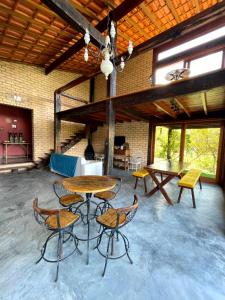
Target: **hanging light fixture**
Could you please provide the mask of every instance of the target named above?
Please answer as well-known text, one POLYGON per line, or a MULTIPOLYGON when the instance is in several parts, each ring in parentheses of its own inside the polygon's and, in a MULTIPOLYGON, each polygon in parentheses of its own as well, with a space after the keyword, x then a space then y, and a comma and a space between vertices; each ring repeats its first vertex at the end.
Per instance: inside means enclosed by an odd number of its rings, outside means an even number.
MULTIPOLYGON (((102 56, 102 60, 100 66, 101 71, 105 76, 105 77, 107 81, 109 75, 113 72, 113 68, 117 71, 122 72, 125 66, 125 61, 127 61, 130 57, 133 51, 133 46, 132 41, 129 41, 127 50, 128 54, 127 56, 122 56, 119 60, 118 56, 115 41, 116 36, 116 32, 115 25, 113 21, 110 22, 109 15, 108 16, 108 24, 110 24, 110 28, 108 28, 108 33, 105 38, 105 44, 103 48, 101 46, 100 51, 100 52, 97 56, 95 55, 93 56, 100 58, 98 57, 102 56)), ((84 37, 84 39, 86 46, 84 53, 84 59, 86 63, 88 61, 90 48, 88 48, 90 41, 90 34, 88 29, 86 29, 84 37)))

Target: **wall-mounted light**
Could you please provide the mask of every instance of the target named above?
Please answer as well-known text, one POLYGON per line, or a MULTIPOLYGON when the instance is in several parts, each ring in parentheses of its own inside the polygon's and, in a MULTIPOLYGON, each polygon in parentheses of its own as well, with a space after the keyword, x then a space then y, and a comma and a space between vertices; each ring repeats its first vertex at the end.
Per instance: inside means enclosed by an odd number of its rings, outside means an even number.
POLYGON ((14 95, 13 97, 14 101, 19 102, 23 101, 22 100, 22 97, 18 95, 14 95))

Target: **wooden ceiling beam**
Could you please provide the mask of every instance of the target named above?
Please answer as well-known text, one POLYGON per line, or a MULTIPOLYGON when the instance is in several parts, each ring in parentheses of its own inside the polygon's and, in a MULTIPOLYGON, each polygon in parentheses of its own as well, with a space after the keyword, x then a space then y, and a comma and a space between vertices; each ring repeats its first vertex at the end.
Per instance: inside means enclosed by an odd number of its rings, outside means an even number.
POLYGON ((167 30, 135 47, 132 56, 133 57, 150 50, 160 46, 171 40, 173 40, 177 37, 179 37, 184 34, 192 32, 198 28, 204 26, 216 18, 221 18, 225 13, 225 1, 222 1, 203 11, 167 30))
MULTIPOLYGON (((59 57, 50 65, 45 69, 45 74, 47 75, 48 74, 60 65, 82 49, 85 45, 83 38, 82 37, 79 41, 72 46, 59 57)), ((145 0, 135 0, 129 1, 131 0, 124 0, 123 2, 112 11, 110 13, 111 16, 114 21, 117 22, 137 6, 145 0)), ((105 18, 98 23, 95 27, 99 32, 103 32, 107 29, 108 21, 108 16, 105 17, 105 18)))
MULTIPOLYGON (((216 17, 220 18, 225 12, 225 1, 222 1, 192 17, 169 29, 150 39, 135 47, 131 59, 145 52, 155 48, 163 44, 168 41, 180 36, 182 33, 186 33, 186 31, 192 31, 199 27, 209 23, 210 21, 215 19, 216 17)), ((79 44, 84 39, 80 39, 75 45, 70 48, 61 56, 48 67, 45 69, 47 74, 50 72, 63 62, 71 56, 70 49, 72 53, 77 52, 74 46, 79 44), (67 57, 62 57, 65 55, 67 57)), ((88 76, 81 81, 77 82, 73 81, 73 87, 76 85, 97 75, 97 72, 95 74, 88 76)), ((126 55, 126 53, 122 53, 119 57, 126 55)), ((121 5, 128 1, 130 0, 125 1, 121 5)), ((82 46, 78 51, 84 47, 82 46)), ((116 7, 119 8, 120 6, 116 7)))
POLYGON ((153 102, 153 105, 159 110, 163 112, 173 118, 176 119, 177 115, 176 117, 176 114, 169 111, 164 108, 159 104, 155 102, 153 102))
POLYGON ((74 100, 80 102, 87 104, 90 103, 86 100, 69 94, 63 93, 61 93, 61 96, 74 100))
POLYGON ((202 104, 204 112, 207 117, 208 114, 207 104, 206 93, 205 92, 202 92, 201 95, 202 104))
POLYGON ((188 79, 176 81, 164 86, 152 87, 151 88, 129 94, 118 96, 112 98, 114 102, 115 107, 122 107, 141 104, 144 103, 151 103, 157 100, 163 99, 167 99, 202 91, 206 91, 206 90, 225 85, 225 69, 222 69, 197 76, 188 79))
POLYGON ((203 124, 217 123, 217 124, 225 120, 225 112, 223 111, 213 111, 215 112, 210 112, 208 115, 203 117, 202 114, 196 113, 198 114, 193 114, 191 119, 183 117, 178 118, 175 120, 163 120, 155 122, 154 123, 154 124, 162 126, 165 125, 170 125, 193 124, 198 124, 205 123, 203 124))
POLYGON ((74 108, 64 111, 57 113, 60 119, 63 120, 69 120, 77 117, 78 118, 84 116, 88 114, 93 114, 98 112, 105 111, 107 101, 100 101, 98 102, 74 108))
POLYGON ((57 14, 73 28, 77 30, 78 32, 85 33, 86 28, 88 28, 91 37, 91 41, 95 46, 99 47, 104 46, 105 42, 104 38, 98 30, 81 14, 69 0, 43 0, 43 3, 53 11, 57 14))
POLYGON ((72 88, 77 85, 82 83, 89 79, 93 78, 94 77, 100 73, 100 71, 96 72, 90 75, 91 76, 85 75, 81 76, 77 78, 65 85, 56 90, 56 93, 61 93, 67 90, 72 88))
POLYGON ((178 98, 174 98, 174 100, 182 110, 186 113, 189 118, 191 117, 191 114, 189 112, 180 101, 178 98))

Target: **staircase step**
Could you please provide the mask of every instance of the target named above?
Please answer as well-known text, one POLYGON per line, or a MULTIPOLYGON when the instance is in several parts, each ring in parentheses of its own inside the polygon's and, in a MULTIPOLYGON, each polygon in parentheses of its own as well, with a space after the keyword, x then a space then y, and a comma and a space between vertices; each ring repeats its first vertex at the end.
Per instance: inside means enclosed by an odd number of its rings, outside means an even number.
POLYGON ((34 162, 27 162, 23 163, 19 163, 3 165, 0 166, 0 173, 9 173, 15 171, 21 172, 24 171, 30 170, 34 168, 36 168, 36 163, 34 162))

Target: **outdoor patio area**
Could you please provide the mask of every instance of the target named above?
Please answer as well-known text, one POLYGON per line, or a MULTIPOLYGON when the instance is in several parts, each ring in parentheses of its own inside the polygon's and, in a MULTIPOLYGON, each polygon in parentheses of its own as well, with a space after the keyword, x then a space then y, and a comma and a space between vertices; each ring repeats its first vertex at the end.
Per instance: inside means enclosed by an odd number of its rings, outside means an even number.
MULTIPOLYGON (((35 221, 32 208, 32 200, 38 196, 40 206, 50 208, 59 207, 58 200, 54 194, 52 184, 59 176, 44 170, 33 170, 28 172, 19 174, 15 172, 7 175, 0 175, 0 199, 1 203, 0 220, 1 241, 0 245, 0 299, 6 300, 21 299, 25 300, 40 299, 58 299, 62 300, 77 299, 89 300, 96 299, 128 299, 133 300, 140 299, 162 299, 168 300, 176 299, 221 300, 225 298, 225 276, 224 201, 222 189, 216 185, 203 183, 203 190, 196 187, 195 192, 197 209, 192 209, 191 192, 185 190, 180 204, 169 206, 160 192, 155 193, 151 198, 144 197, 144 187, 141 182, 136 190, 139 200, 139 207, 133 220, 123 229, 130 241, 130 255, 134 262, 132 266, 126 257, 113 261, 109 261, 105 276, 101 276, 104 265, 104 259, 99 254, 97 250, 92 250, 96 243, 96 239, 90 242, 90 264, 86 265, 85 255, 86 243, 79 242, 79 247, 83 254, 75 254, 60 264, 58 283, 54 282, 56 264, 50 264, 43 261, 36 265, 35 261, 40 257, 40 249, 47 236, 47 231, 35 221)), ((123 182, 121 189, 113 203, 114 207, 128 206, 132 203, 134 191, 134 179, 128 172, 116 170, 116 175, 121 175, 123 182)), ((166 190, 175 203, 178 197, 179 190, 175 179, 166 185, 166 190)), ((147 183, 148 191, 153 185, 148 177, 147 183)))

